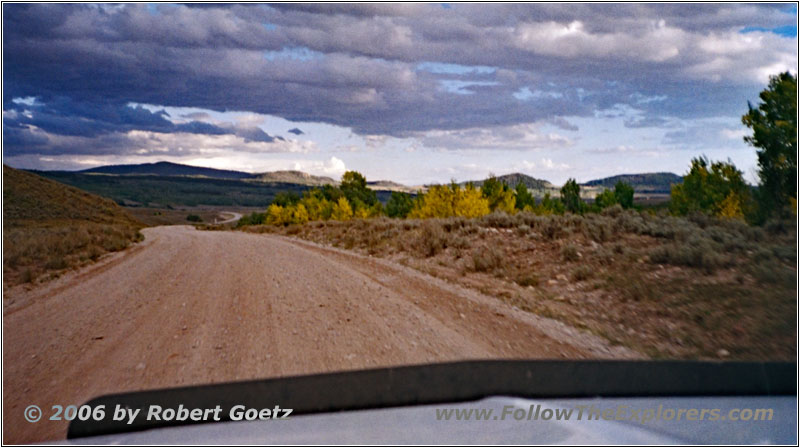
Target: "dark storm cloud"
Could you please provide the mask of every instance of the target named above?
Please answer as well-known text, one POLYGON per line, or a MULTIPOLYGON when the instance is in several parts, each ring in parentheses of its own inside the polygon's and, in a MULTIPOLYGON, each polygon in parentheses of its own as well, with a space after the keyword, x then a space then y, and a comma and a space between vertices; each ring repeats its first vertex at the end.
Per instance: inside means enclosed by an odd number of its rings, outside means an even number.
POLYGON ((58 136, 88 137, 96 137, 107 134, 125 133, 134 130, 164 133, 185 133, 209 135, 236 135, 248 141, 271 142, 280 137, 273 137, 256 127, 221 126, 201 121, 191 121, 183 123, 174 123, 168 119, 169 115, 163 110, 153 112, 144 107, 140 106, 76 102, 64 97, 37 100, 33 105, 10 102, 6 108, 3 119, 5 144, 13 146, 23 142, 23 134, 31 134, 30 130, 35 129, 58 136))
POLYGON ((588 116, 626 102, 644 115, 633 126, 657 122, 658 116, 703 117, 741 109, 741 101, 753 98, 763 83, 761 71, 771 67, 796 65, 796 41, 765 33, 738 34, 745 27, 771 28, 794 23, 796 14, 783 5, 591 4, 480 5, 459 3, 448 9, 436 4, 341 4, 221 5, 4 4, 4 142, 15 147, 45 145, 41 132, 66 137, 117 137, 131 130, 208 135, 235 135, 248 141, 271 142, 276 139, 259 129, 212 123, 200 116, 179 123, 163 113, 127 105, 132 103, 270 114, 296 121, 323 122, 348 127, 361 134, 406 136, 433 130, 451 130, 512 125, 542 121, 570 131, 575 127, 561 117, 588 116), (424 62, 456 64, 447 74, 418 69, 424 62), (11 98, 36 97, 41 107, 13 104, 11 98), (637 102, 631 98, 665 97, 657 102, 637 102), (485 66, 490 70, 470 70, 469 66, 485 66))

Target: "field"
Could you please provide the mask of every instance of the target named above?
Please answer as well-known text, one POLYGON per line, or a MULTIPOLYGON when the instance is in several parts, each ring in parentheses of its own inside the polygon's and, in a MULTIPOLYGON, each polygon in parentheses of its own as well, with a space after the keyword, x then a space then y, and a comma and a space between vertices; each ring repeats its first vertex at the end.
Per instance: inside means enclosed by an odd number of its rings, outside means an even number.
POLYGON ((627 211, 614 207, 601 214, 550 216, 495 214, 476 219, 393 220, 389 219, 316 222, 301 226, 246 226, 245 231, 284 234, 392 260, 498 298, 522 310, 559 320, 601 336, 613 343, 629 347, 654 358, 711 359, 790 360, 796 357, 796 241, 794 224, 752 227, 738 221, 713 219, 702 215, 686 218, 627 211))

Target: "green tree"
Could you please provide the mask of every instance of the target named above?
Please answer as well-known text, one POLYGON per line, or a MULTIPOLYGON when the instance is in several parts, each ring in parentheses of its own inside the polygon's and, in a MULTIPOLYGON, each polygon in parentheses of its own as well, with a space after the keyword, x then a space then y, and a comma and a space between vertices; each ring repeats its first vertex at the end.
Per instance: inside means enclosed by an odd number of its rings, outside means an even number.
POLYGON ((410 194, 398 192, 392 192, 390 198, 387 202, 386 207, 386 213, 389 217, 396 218, 406 218, 413 207, 414 203, 412 196, 410 194))
POLYGON ((742 173, 730 162, 711 162, 705 157, 700 157, 692 160, 690 171, 685 176, 682 184, 673 185, 671 192, 670 208, 673 213, 683 215, 694 212, 703 212, 720 216, 730 216, 738 209, 740 214, 748 208, 750 193, 750 189, 744 181, 742 173))
POLYGON ((515 210, 515 200, 514 193, 508 185, 504 182, 499 181, 494 175, 490 174, 490 177, 483 182, 481 186, 481 193, 489 202, 489 206, 491 211, 499 210, 508 213, 513 213, 515 210))
POLYGON ((631 185, 627 183, 622 181, 618 181, 615 186, 614 193, 615 198, 617 203, 619 203, 623 208, 628 209, 633 207, 634 193, 634 189, 631 185))
POLYGON ((607 189, 596 195, 594 203, 596 208, 599 210, 609 207, 617 203, 617 199, 614 191, 607 189))
POLYGON ((758 193, 759 206, 762 219, 770 215, 786 215, 790 204, 796 204, 797 192, 796 182, 797 171, 797 78, 788 71, 771 77, 767 88, 760 93, 761 103, 755 108, 748 102, 748 113, 742 117, 742 122, 753 131, 753 135, 744 137, 746 142, 757 148, 760 181, 758 193))
POLYGON ((333 186, 328 184, 322 186, 321 193, 325 200, 330 201, 336 203, 340 198, 344 197, 342 190, 338 187, 333 186))
POLYGON ((532 208, 535 207, 535 200, 532 194, 528 190, 523 182, 518 182, 515 188, 515 205, 516 209, 521 210, 525 210, 526 207, 532 208))
POLYGON ((558 198, 552 198, 549 192, 544 194, 544 196, 541 202, 537 208, 537 213, 542 214, 564 214, 564 206, 562 201, 558 198))
POLYGON ((580 188, 575 179, 570 178, 561 189, 561 200, 564 206, 565 210, 574 213, 581 213, 584 211, 585 205, 580 196, 580 188))
POLYGON ((286 191, 284 192, 280 192, 276 194, 271 203, 283 207, 285 207, 297 204, 300 200, 300 196, 296 193, 292 191, 286 191))
POLYGON ((367 187, 367 182, 365 177, 356 171, 348 171, 343 174, 340 186, 342 192, 349 202, 355 209, 368 208, 378 202, 376 193, 367 187))

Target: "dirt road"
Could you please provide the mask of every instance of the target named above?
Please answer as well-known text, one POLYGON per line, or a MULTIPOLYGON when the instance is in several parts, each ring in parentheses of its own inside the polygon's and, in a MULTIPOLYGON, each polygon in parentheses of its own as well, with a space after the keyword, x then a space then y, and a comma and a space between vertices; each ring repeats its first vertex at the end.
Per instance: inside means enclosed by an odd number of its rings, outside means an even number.
POLYGON ((630 357, 636 354, 605 346, 602 341, 560 324, 512 308, 500 302, 386 261, 364 257, 281 237, 230 232, 203 232, 187 226, 145 228, 145 242, 89 267, 28 291, 20 288, 5 291, 3 333, 4 443, 21 443, 64 438, 67 424, 46 421, 52 405, 80 404, 100 394, 142 389, 451 360, 498 358, 543 358, 630 357), (32 403, 43 409, 46 417, 37 423, 25 422, 22 411, 32 403))
POLYGON ((223 224, 232 223, 237 221, 242 218, 242 214, 234 212, 230 212, 224 211, 226 212, 220 212, 221 215, 233 215, 229 218, 225 219, 218 222, 215 222, 215 224, 223 224))

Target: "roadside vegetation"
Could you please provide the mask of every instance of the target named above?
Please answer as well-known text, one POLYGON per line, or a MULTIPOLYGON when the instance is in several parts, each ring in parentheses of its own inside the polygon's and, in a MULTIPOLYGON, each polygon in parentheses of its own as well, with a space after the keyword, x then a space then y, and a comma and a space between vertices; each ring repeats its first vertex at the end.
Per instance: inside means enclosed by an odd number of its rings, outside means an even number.
POLYGON ((591 204, 582 199, 579 184, 572 178, 564 184, 558 197, 535 198, 522 183, 512 187, 491 177, 479 185, 435 185, 415 195, 394 192, 384 206, 378 202, 361 173, 346 172, 339 187, 326 186, 304 192, 279 194, 264 212, 252 214, 239 221, 238 228, 251 232, 279 233, 394 260, 442 278, 481 290, 527 311, 565 321, 657 358, 795 359, 796 351, 797 269, 796 228, 796 77, 786 73, 771 78, 758 106, 750 106, 742 121, 754 134, 744 139, 756 148, 759 162, 759 186, 749 186, 733 163, 695 157, 682 183, 672 185, 669 207, 657 209, 634 205, 634 188, 621 181, 599 193, 591 204))
POLYGON ((3 165, 3 286, 32 282, 44 276, 53 277, 67 269, 94 261, 106 253, 122 250, 143 237, 138 231, 144 226, 112 201, 42 177, 31 173, 14 169, 3 165))
POLYGON ((384 218, 343 221, 323 221, 285 226, 266 225, 245 227, 247 231, 277 233, 392 260, 496 297, 526 311, 560 320, 657 358, 790 359, 795 358, 796 262, 795 226, 791 221, 772 227, 756 227, 740 221, 696 214, 686 217, 645 213, 615 205, 598 214, 537 215, 529 211, 510 214, 499 212, 477 218, 461 217, 401 220, 384 218))

